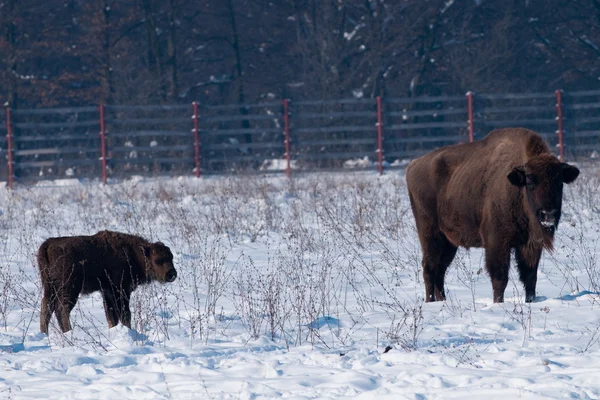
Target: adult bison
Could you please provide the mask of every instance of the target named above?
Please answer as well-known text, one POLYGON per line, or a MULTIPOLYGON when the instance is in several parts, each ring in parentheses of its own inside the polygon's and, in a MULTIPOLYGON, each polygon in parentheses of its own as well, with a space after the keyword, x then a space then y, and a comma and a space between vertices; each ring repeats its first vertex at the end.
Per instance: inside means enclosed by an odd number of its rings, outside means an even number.
POLYGON ((169 248, 160 242, 151 243, 141 237, 112 231, 102 231, 92 236, 81 236, 49 238, 40 247, 37 255, 43 290, 43 296, 41 305, 40 332, 47 333, 51 315, 55 313, 61 329, 64 333, 71 330, 70 313, 75 305, 80 294, 87 294, 97 291, 102 293, 105 312, 109 327, 115 326, 120 322, 127 327, 131 328, 131 314, 129 306, 130 296, 138 285, 158 281, 162 283, 175 281, 177 273, 173 265, 173 256, 169 248))
POLYGON ((444 286, 445 271, 455 256, 458 247, 483 247, 485 251, 485 264, 492 281, 494 302, 502 302, 508 281, 511 249, 514 249, 519 276, 524 286, 527 302, 534 301, 539 260, 543 249, 552 250, 553 237, 561 216, 563 183, 571 183, 578 177, 579 171, 576 167, 560 162, 551 152, 541 137, 533 131, 521 128, 506 128, 492 131, 484 140, 441 148, 411 162, 407 170, 406 177, 412 210, 415 218, 423 255, 422 263, 427 302, 445 299, 444 286))

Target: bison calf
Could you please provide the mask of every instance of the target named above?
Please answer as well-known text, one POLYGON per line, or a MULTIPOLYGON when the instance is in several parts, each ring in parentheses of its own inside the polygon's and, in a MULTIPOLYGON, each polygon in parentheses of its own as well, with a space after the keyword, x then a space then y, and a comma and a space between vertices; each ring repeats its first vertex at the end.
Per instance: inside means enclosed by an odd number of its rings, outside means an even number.
POLYGON ((80 294, 87 294, 97 291, 102 293, 105 312, 109 327, 115 327, 119 322, 131 328, 130 295, 139 285, 157 281, 162 283, 175 281, 177 273, 173 265, 173 256, 169 248, 160 242, 152 243, 140 237, 117 232, 102 231, 92 236, 82 236, 49 238, 40 247, 37 258, 43 289, 43 296, 41 306, 40 331, 47 334, 50 317, 55 313, 61 329, 64 333, 71 330, 70 313, 74 307, 80 294))
POLYGON ((520 279, 524 285, 527 303, 534 300, 539 262, 543 249, 551 250, 555 232, 561 216, 563 185, 573 182, 579 175, 578 169, 557 159, 540 136, 530 130, 519 128, 508 128, 493 131, 481 141, 450 146, 435 151, 413 161, 407 169, 406 180, 423 254, 422 262, 427 301, 445 300, 444 279, 446 270, 452 261, 459 246, 485 248, 485 264, 492 281, 494 302, 503 302, 508 279, 511 251, 514 251, 520 279))

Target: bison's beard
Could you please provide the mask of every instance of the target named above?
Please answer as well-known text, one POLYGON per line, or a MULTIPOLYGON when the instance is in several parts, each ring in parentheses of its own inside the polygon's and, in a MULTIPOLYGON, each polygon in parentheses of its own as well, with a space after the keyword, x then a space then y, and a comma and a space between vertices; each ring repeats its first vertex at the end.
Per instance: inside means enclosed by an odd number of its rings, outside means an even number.
POLYGON ((546 235, 553 237, 557 227, 557 224, 554 222, 540 222, 540 224, 542 227, 542 229, 546 235))
POLYGON ((554 234, 556 230, 557 223, 549 224, 543 224, 542 221, 536 220, 529 220, 529 233, 528 246, 532 246, 539 249, 540 245, 548 251, 553 252, 553 246, 554 234))
POLYGON ((543 240, 546 245, 547 242, 551 243, 554 239, 555 234, 557 226, 556 224, 546 224, 540 223, 540 225, 543 235, 544 239, 543 240))

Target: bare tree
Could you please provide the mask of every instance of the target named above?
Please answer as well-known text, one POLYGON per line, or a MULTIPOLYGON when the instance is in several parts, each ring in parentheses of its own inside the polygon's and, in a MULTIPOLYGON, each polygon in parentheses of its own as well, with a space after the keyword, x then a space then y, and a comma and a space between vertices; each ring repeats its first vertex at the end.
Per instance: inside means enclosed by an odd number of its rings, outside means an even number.
MULTIPOLYGON (((489 0, 462 2, 451 0, 343 0, 289 0, 277 2, 266 0, 199 0, 195 2, 143 0, 61 0, 0 0, 0 79, 5 83, 0 89, 0 98, 13 104, 37 106, 95 103, 101 101, 126 103, 187 102, 194 100, 206 103, 251 103, 264 98, 335 98, 353 96, 413 96, 463 93, 467 91, 545 91, 560 88, 570 90, 600 87, 600 0, 489 0)), ((245 119, 242 127, 252 126, 245 119)))
MULTIPOLYGON (((9 0, 0 4, 0 27, 3 31, 4 43, 0 42, 0 49, 4 49, 5 59, 1 62, 5 64, 4 68, 3 81, 6 82, 7 89, 5 95, 5 102, 15 107, 18 105, 17 77, 17 33, 16 25, 17 11, 17 0, 9 0)), ((0 93, 0 98, 2 98, 3 93, 0 93)))

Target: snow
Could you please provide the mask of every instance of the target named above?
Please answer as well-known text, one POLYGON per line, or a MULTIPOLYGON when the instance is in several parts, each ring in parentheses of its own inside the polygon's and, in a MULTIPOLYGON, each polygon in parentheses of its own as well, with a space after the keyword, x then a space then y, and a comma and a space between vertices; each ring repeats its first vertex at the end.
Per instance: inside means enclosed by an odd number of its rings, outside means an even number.
POLYGON ((343 164, 344 168, 365 168, 370 166, 374 164, 370 161, 368 156, 364 156, 366 157, 356 159, 352 159, 346 160, 343 164))
MULTIPOLYGON (((259 169, 262 171, 285 171, 287 168, 288 160, 284 159, 265 159, 259 169)), ((297 169, 297 160, 289 160, 290 169, 297 169)))
POLYGON ((364 91, 361 89, 355 89, 351 91, 354 98, 359 98, 359 99, 364 97, 364 91))
POLYGON ((401 169, 379 177, 375 171, 303 174, 291 181, 281 176, 143 178, 103 184, 66 179, 0 192, 0 398, 21 399, 168 399, 374 399, 525 399, 600 398, 600 335, 600 272, 597 265, 600 251, 599 169, 587 165, 576 183, 565 187, 562 218, 552 255, 545 253, 540 266, 536 303, 524 304, 524 291, 513 269, 504 304, 493 304, 481 249, 460 250, 447 275, 447 302, 423 303, 424 290, 420 270, 420 252, 401 169), (73 331, 62 335, 53 317, 49 336, 39 333, 40 286, 34 254, 45 237, 94 233, 102 229, 114 229, 162 241, 172 248, 179 277, 170 284, 139 287, 132 298, 133 330, 120 326, 108 330, 99 294, 80 298, 71 316, 73 331))
POLYGON ((344 32, 343 36, 347 41, 351 41, 356 35, 360 29, 366 26, 364 23, 359 23, 354 27, 352 31, 348 32, 344 32))

